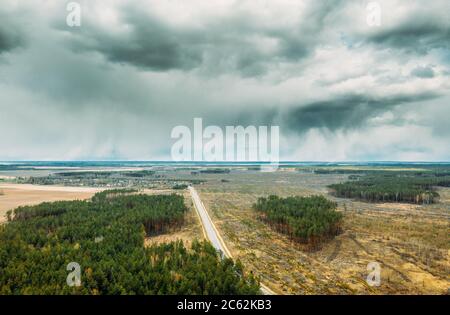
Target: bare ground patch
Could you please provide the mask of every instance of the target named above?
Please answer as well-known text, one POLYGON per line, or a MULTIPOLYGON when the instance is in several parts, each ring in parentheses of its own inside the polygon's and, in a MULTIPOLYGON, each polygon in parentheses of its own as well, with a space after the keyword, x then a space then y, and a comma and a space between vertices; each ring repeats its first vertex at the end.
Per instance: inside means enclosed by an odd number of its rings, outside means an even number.
POLYGON ((0 184, 0 191, 4 192, 0 196, 0 223, 6 221, 5 215, 8 210, 14 209, 20 206, 35 205, 44 202, 48 202, 66 200, 82 200, 91 198, 100 189, 94 188, 69 187, 51 186, 23 185, 21 184, 0 184))

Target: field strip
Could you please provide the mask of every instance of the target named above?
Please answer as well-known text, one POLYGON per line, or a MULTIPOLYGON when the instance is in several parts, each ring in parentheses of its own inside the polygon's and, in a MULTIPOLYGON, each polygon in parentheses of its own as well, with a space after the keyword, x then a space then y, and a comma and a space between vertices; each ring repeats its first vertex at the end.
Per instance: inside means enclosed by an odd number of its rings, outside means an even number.
POLYGON ((21 184, 17 184, 1 183, 0 185, 0 189, 16 189, 20 190, 39 191, 63 192, 89 192, 94 193, 102 191, 107 188, 93 187, 84 187, 68 186, 46 185, 21 184))

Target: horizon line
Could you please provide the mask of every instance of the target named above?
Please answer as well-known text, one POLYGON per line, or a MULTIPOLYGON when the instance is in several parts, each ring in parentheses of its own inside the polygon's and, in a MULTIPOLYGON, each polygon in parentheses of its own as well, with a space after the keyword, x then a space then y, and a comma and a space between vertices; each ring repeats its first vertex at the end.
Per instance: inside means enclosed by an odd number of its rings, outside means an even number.
POLYGON ((408 160, 338 160, 334 161, 328 160, 313 160, 295 161, 291 160, 269 161, 245 161, 247 160, 239 161, 202 161, 194 160, 184 161, 162 160, 127 160, 115 159, 111 160, 105 159, 88 159, 84 160, 0 160, 0 163, 31 163, 35 162, 42 163, 73 163, 92 162, 115 163, 181 163, 209 163, 207 164, 222 163, 234 164, 243 163, 262 163, 266 164, 277 163, 333 163, 399 163, 414 163, 418 164, 423 163, 450 163, 450 160, 420 160, 416 161, 408 160))

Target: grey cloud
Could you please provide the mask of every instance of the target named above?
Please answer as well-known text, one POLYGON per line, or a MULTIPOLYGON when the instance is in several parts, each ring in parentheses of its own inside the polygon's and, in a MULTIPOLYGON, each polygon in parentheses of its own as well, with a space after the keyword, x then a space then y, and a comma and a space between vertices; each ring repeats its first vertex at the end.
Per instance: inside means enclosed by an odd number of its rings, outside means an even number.
MULTIPOLYGON (((156 158, 156 154, 169 159, 171 128, 179 124, 192 126, 194 117, 202 117, 205 125, 279 125, 282 137, 286 134, 290 141, 280 150, 288 153, 307 138, 307 131, 316 128, 331 138, 344 134, 354 135, 359 133, 376 137, 370 130, 394 126, 423 127, 423 139, 432 143, 436 138, 448 139, 448 96, 444 103, 440 95, 449 95, 442 75, 448 75, 448 22, 430 17, 439 10, 428 10, 428 22, 419 19, 366 34, 365 45, 356 45, 364 41, 347 13, 348 5, 340 2, 305 2, 305 10, 295 19, 283 19, 291 12, 289 7, 278 7, 279 18, 267 13, 255 2, 232 11, 228 8, 216 15, 200 15, 194 22, 183 21, 183 26, 139 9, 135 4, 123 0, 124 8, 113 8, 118 14, 118 25, 109 25, 88 6, 83 10, 82 28, 68 28, 65 24, 65 6, 55 9, 53 5, 34 10, 37 2, 25 2, 19 8, 29 7, 28 23, 22 21, 18 12, 0 17, 0 53, 9 52, 1 55, 0 72, 0 134, 13 134, 0 152, 0 157, 25 158, 53 157, 88 158, 156 158), (355 45, 345 45, 339 35, 342 31, 355 45), (427 85, 420 86, 412 76, 428 78, 427 85), (406 74, 411 65, 423 65, 406 74), (391 96, 393 84, 399 96, 391 96), (409 52, 406 64, 404 51, 409 52), (440 48, 426 56, 433 48, 440 48)), ((388 159, 406 148, 399 148, 393 139, 391 151, 376 150, 377 157, 388 159)), ((363 141, 358 150, 361 158, 370 158, 371 144, 363 141)), ((440 156, 448 157, 448 145, 440 145, 440 156)), ((423 150, 417 143, 410 143, 413 152, 423 150)), ((314 157, 320 159, 323 153, 319 149, 314 157)))
MULTIPOLYGON (((129 25, 129 33, 119 34, 98 25, 93 20, 83 19, 83 25, 78 32, 70 32, 72 49, 79 52, 94 51, 99 52, 111 62, 129 64, 143 70, 161 71, 178 70, 186 71, 203 66, 205 73, 235 72, 245 77, 258 76, 267 72, 267 68, 281 62, 297 62, 310 56, 319 40, 319 35, 325 26, 326 19, 339 4, 319 4, 313 3, 303 14, 303 18, 291 25, 282 26, 270 26, 255 18, 249 17, 248 12, 239 12, 232 16, 224 17, 218 20, 207 20, 200 26, 192 27, 188 26, 178 27, 169 24, 165 21, 130 4, 122 8, 120 17, 122 25, 129 25), (277 48, 269 53, 257 45, 261 41, 274 41, 277 48)), ((67 27, 59 22, 53 26, 60 30, 67 31, 67 27)))
POLYGON ((384 28, 382 24, 380 31, 377 32, 367 37, 366 41, 377 45, 384 48, 391 48, 400 49, 406 52, 421 54, 427 54, 431 49, 442 48, 446 49, 450 48, 450 25, 448 21, 434 21, 432 17, 421 16, 423 17, 416 17, 393 28, 384 28))
POLYGON ((9 34, 6 30, 0 29, 0 54, 3 52, 9 51, 21 45, 22 42, 20 37, 14 36, 14 34, 9 34))
POLYGON ((0 12, 0 54, 10 51, 14 49, 25 45, 25 37, 15 24, 8 18, 4 13, 0 12))
POLYGON ((433 68, 429 66, 420 66, 415 68, 411 71, 411 75, 421 78, 433 78, 435 74, 433 68))
MULTIPOLYGON (((393 111, 398 106, 406 106, 400 111, 404 113, 408 111, 408 106, 412 106, 412 104, 434 100, 442 96, 436 93, 421 93, 416 95, 401 95, 386 97, 376 97, 367 95, 353 94, 344 95, 332 98, 322 101, 317 101, 295 106, 292 105, 285 109, 274 106, 262 105, 258 107, 253 107, 252 111, 247 110, 233 113, 221 113, 220 118, 216 115, 214 119, 208 118, 205 123, 212 121, 216 124, 222 126, 239 124, 245 126, 251 125, 262 126, 278 125, 284 133, 302 134, 313 128, 325 128, 332 132, 343 129, 348 130, 358 130, 363 128, 367 124, 368 120, 389 111, 393 111)), ((396 116, 390 123, 399 124, 409 122, 396 116)), ((412 108, 413 112, 418 109, 412 108)))
POLYGON ((163 22, 154 17, 142 13, 132 7, 125 7, 122 12, 122 23, 130 26, 130 32, 126 34, 120 35, 101 28, 87 20, 78 33, 73 32, 75 35, 74 41, 70 44, 75 51, 97 51, 104 55, 110 62, 132 64, 139 68, 163 71, 174 69, 190 69, 196 66, 201 60, 201 51, 197 48, 195 43, 191 44, 193 39, 191 34, 187 31, 179 29, 172 28, 163 22))
POLYGON ((325 101, 314 102, 297 108, 291 109, 281 115, 283 121, 287 129, 300 133, 308 130, 312 128, 326 128, 332 131, 339 129, 357 129, 362 127, 368 119, 376 115, 387 111, 398 105, 422 101, 430 100, 438 97, 438 94, 428 93, 417 95, 403 95, 399 96, 378 98, 362 95, 347 95, 325 101))

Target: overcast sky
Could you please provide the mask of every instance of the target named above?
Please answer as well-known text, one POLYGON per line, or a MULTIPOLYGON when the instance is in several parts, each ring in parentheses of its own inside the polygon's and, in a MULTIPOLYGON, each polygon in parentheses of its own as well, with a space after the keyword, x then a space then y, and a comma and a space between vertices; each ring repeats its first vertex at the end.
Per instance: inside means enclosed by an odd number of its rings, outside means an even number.
POLYGON ((279 1, 262 0, 240 1, 195 0, 125 1, 78 1, 82 7, 80 27, 68 27, 66 1, 22 0, 0 0, 0 160, 64 160, 97 159, 153 160, 170 159, 171 129, 178 125, 193 126, 193 117, 202 117, 205 125, 280 125, 280 152, 282 160, 361 161, 374 160, 437 161, 450 160, 450 0, 419 1, 378 1, 381 8, 381 26, 370 26, 367 22, 367 1, 303 1, 299 0, 279 1))

